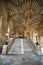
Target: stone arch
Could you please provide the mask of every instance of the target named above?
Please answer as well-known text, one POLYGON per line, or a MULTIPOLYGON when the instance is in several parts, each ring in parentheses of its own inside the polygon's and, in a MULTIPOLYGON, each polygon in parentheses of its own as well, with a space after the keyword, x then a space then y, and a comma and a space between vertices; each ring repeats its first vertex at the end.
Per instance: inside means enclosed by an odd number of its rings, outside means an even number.
POLYGON ((15 13, 14 15, 10 16, 10 18, 14 24, 15 30, 16 32, 17 30, 16 31, 17 26, 19 26, 20 25, 24 27, 25 30, 25 26, 27 22, 27 21, 26 17, 22 14, 24 13, 15 13))

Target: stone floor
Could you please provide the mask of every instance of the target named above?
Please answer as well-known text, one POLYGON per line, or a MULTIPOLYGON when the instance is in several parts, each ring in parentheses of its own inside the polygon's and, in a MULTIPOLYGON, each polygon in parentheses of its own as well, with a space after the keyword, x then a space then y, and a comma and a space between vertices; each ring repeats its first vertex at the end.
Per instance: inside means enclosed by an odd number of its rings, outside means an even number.
POLYGON ((0 55, 0 65, 43 65, 43 56, 39 56, 35 53, 31 44, 31 41, 29 39, 28 41, 25 39, 16 39, 10 50, 7 55, 0 55))
MULTIPOLYGON (((0 65, 43 65, 43 62, 40 62, 41 58, 40 60, 37 60, 33 58, 32 57, 25 54, 26 55, 20 55, 16 54, 14 55, 6 55, 8 56, 4 55, 0 55, 0 65)), ((34 56, 33 55, 33 57, 34 57, 34 56)))

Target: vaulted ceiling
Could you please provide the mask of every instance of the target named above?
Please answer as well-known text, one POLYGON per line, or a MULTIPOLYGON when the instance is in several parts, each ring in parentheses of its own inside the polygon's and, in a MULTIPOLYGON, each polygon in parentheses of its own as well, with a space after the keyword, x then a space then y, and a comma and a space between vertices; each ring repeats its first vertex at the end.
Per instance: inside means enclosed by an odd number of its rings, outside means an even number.
MULTIPOLYGON (((28 23, 26 22, 31 23, 32 26, 36 28, 38 28, 41 23, 42 25, 43 20, 43 0, 2 0, 3 4, 4 3, 7 13, 8 17, 8 21, 9 19, 13 19, 12 20, 14 23, 16 27, 16 25, 20 25, 20 24, 25 26, 25 25, 28 23)), ((42 27, 43 27, 43 26, 42 26, 42 27)))

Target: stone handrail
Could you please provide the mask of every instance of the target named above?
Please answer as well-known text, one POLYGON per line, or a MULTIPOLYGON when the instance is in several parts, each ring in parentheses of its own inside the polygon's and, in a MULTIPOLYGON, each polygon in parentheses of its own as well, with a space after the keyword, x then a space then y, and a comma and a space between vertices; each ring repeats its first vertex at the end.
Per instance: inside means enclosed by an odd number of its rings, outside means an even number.
POLYGON ((36 43, 34 43, 30 40, 32 39, 26 39, 31 41, 31 46, 33 50, 36 54, 41 55, 41 45, 39 44, 40 45, 36 45, 36 43))
POLYGON ((15 40, 15 38, 10 38, 10 42, 8 43, 7 54, 8 52, 13 44, 13 43, 15 40))

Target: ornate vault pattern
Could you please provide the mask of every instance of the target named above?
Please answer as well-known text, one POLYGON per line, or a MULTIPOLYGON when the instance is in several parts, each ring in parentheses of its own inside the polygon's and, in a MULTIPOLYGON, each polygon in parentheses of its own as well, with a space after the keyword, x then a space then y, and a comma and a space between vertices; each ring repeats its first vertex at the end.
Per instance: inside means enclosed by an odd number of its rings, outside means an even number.
POLYGON ((39 5, 40 0, 39 1, 37 0, 5 0, 5 3, 7 11, 9 17, 7 18, 11 18, 14 23, 16 22, 17 26, 19 22, 20 24, 22 21, 22 25, 24 22, 23 21, 27 22, 27 21, 31 23, 33 26, 37 27, 39 24, 41 20, 41 11, 42 11, 40 6, 39 5), (22 14, 22 15, 21 16, 21 14, 22 14), (20 17, 21 17, 21 18, 20 19, 20 17), (16 20, 15 21, 15 19, 16 19, 16 20), (25 21, 25 19, 26 19, 26 20, 25 21))

